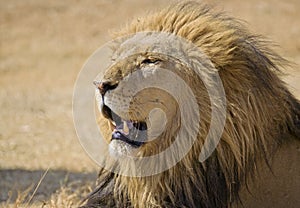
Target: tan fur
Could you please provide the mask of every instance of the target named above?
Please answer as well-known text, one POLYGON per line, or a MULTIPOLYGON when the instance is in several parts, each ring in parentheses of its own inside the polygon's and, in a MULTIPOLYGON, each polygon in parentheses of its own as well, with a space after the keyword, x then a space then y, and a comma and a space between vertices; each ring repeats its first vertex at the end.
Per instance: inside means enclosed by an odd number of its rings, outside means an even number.
MULTIPOLYGON (((176 73, 189 83, 196 95, 198 104, 202 106, 200 113, 202 119, 200 124, 201 130, 195 144, 187 155, 174 167, 160 174, 152 176, 139 178, 133 178, 121 176, 102 170, 99 175, 99 187, 90 196, 86 206, 136 207, 228 207, 239 201, 239 191, 245 187, 249 177, 260 171, 255 168, 264 161, 268 163, 278 148, 292 140, 299 140, 300 130, 300 104, 289 92, 277 75, 286 61, 269 48, 269 43, 252 34, 239 22, 221 13, 215 13, 205 6, 195 2, 187 2, 174 5, 157 13, 137 20, 118 33, 117 37, 133 34, 144 31, 160 31, 172 33, 191 41, 201 49, 210 59, 218 71, 223 83, 227 99, 226 124, 221 140, 213 154, 209 159, 202 163, 197 160, 210 124, 210 106, 209 99, 202 82, 187 69, 182 66, 176 73)), ((143 148, 143 154, 147 155, 155 149, 161 151, 166 147, 162 144, 154 142, 143 148)), ((123 77, 116 77, 115 68, 111 73, 105 76, 110 79, 120 81, 123 77)), ((179 126, 180 122, 175 123, 169 123, 171 129, 179 126)), ((168 144, 174 138, 164 138, 168 144)), ((142 98, 147 100, 147 95, 141 95, 142 98)), ((137 66, 131 66, 126 69, 133 68, 137 66)), ((163 60, 168 61, 163 57, 159 57, 163 60)), ((103 123, 102 128, 107 128, 103 123)), ((171 134, 165 134, 166 137, 171 134)))

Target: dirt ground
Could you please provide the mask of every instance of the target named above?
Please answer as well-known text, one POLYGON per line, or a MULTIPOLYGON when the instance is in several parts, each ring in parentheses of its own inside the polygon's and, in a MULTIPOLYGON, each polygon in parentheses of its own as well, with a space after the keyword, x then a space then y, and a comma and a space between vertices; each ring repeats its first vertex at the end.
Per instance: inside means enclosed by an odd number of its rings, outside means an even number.
MULTIPOLYGON (((100 0, 78 1, 62 1, 14 0, 8 1, 0 0, 0 139, 0 207, 12 207, 16 206, 25 207, 30 200, 29 207, 70 207, 75 206, 83 195, 88 192, 92 183, 96 179, 97 167, 87 155, 81 147, 75 132, 72 119, 72 99, 73 87, 77 75, 87 58, 99 47, 110 39, 109 31, 117 29, 133 18, 144 14, 148 11, 166 6, 171 1, 155 0, 100 0), (31 200, 30 197, 45 172, 45 176, 31 200)), ((246 21, 250 29, 256 33, 266 36, 278 45, 277 50, 295 64, 287 70, 284 79, 296 96, 300 98, 300 0, 279 1, 275 0, 262 1, 258 0, 242 1, 236 0, 216 1, 207 2, 235 17, 246 21)))

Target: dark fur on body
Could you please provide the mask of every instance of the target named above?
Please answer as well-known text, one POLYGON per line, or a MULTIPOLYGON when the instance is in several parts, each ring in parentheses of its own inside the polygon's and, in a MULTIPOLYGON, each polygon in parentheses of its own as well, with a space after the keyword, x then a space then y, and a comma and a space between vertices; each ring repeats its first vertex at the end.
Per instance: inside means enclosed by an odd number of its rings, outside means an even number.
POLYGON ((144 31, 160 31, 172 33, 191 41, 200 48, 207 55, 218 70, 225 89, 227 102, 227 118, 225 128, 220 142, 213 154, 203 163, 198 162, 199 151, 204 139, 199 137, 199 142, 191 150, 186 157, 169 170, 157 175, 139 178, 132 178, 118 175, 102 169, 99 174, 98 187, 87 198, 87 202, 83 207, 216 207, 230 207, 234 202, 238 202, 240 187, 246 185, 248 177, 255 173, 255 168, 260 161, 268 162, 278 147, 292 139, 300 139, 300 104, 288 90, 283 82, 278 78, 279 69, 288 63, 268 47, 269 43, 257 36, 253 35, 239 22, 220 13, 215 13, 205 6, 195 2, 187 2, 174 5, 155 14, 139 19, 117 34, 121 36, 144 31))

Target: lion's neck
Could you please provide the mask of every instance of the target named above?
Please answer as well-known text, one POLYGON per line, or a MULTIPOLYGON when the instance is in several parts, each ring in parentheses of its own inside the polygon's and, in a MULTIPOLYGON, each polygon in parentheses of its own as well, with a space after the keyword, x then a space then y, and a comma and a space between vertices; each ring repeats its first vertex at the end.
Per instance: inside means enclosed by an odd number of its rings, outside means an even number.
POLYGON ((188 167, 184 164, 188 164, 184 159, 174 167, 160 174, 139 178, 134 178, 115 175, 113 188, 111 190, 117 204, 128 204, 128 205, 136 208, 149 207, 226 207, 231 197, 234 200, 235 196, 230 197, 231 193, 229 192, 237 192, 239 184, 234 184, 228 189, 224 174, 222 172, 216 157, 212 156, 206 164, 206 168, 202 163, 192 164, 188 167))

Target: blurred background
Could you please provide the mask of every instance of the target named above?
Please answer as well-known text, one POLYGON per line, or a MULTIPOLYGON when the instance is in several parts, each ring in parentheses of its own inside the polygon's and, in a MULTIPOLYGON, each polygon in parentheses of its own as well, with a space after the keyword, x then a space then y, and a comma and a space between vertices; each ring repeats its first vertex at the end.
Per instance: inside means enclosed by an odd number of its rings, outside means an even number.
MULTIPOLYGON (((99 47, 110 40, 110 32, 119 28, 135 17, 147 14, 149 11, 165 7, 171 1, 163 0, 98 0, 76 1, 0 0, 0 174, 0 207, 21 206, 29 202, 31 207, 73 207, 83 195, 89 191, 96 178, 98 168, 87 155, 81 147, 74 129, 72 117, 72 99, 73 87, 78 73, 89 56, 99 47)), ((264 35, 277 44, 277 51, 295 64, 286 70, 283 78, 293 93, 300 98, 300 1, 296 0, 279 1, 275 0, 251 0, 247 1, 231 0, 203 1, 213 5, 218 9, 226 11, 229 15, 243 20, 253 32, 264 35)))

